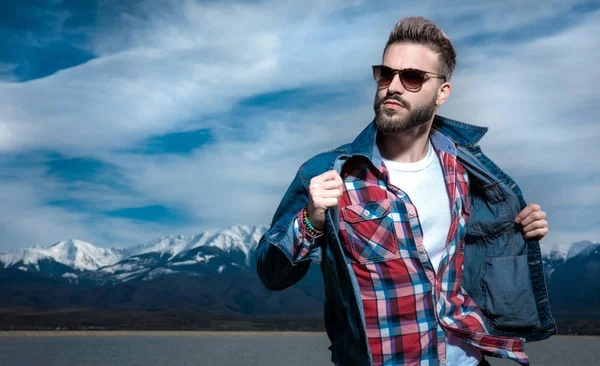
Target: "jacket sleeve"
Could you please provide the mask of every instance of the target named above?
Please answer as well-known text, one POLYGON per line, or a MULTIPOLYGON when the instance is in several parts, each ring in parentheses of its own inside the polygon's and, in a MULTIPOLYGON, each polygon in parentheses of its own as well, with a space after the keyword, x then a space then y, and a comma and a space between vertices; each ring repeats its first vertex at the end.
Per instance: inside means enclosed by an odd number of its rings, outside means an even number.
POLYGON ((296 216, 293 223, 294 237, 294 252, 293 257, 295 261, 299 261, 312 255, 316 253, 315 249, 317 245, 320 245, 322 236, 317 238, 313 238, 307 234, 306 227, 303 221, 303 211, 301 210, 296 216))
POLYGON ((275 213, 270 227, 260 239, 255 252, 257 267, 257 273, 262 283, 270 290, 282 290, 298 282, 307 272, 310 267, 311 260, 318 260, 321 255, 321 244, 323 236, 312 243, 306 240, 301 227, 298 222, 298 218, 302 209, 308 202, 308 192, 303 179, 301 169, 299 169, 294 179, 288 188, 275 213))

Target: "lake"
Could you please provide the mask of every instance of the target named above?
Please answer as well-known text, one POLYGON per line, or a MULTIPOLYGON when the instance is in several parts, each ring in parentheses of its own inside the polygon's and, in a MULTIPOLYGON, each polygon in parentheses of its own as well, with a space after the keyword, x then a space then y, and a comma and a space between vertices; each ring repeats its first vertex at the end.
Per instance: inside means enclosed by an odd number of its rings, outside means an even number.
MULTIPOLYGON (((0 336, 0 365, 5 366, 122 366, 209 365, 213 366, 236 365, 264 365, 309 366, 331 365, 328 338, 324 333, 298 332, 151 332, 107 332, 95 331, 17 332, 1 331, 0 336)), ((600 365, 600 337, 576 336, 554 336, 547 340, 526 345, 526 353, 530 356, 531 365, 600 365)), ((491 365, 518 365, 511 361, 490 358, 491 365)))

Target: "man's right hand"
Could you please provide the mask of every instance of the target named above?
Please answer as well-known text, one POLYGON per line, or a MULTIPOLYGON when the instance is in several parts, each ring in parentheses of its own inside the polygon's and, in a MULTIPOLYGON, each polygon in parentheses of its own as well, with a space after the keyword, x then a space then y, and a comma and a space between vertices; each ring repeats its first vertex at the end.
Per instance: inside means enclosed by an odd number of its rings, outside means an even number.
POLYGON ((330 170, 322 174, 314 177, 310 180, 309 191, 308 214, 309 220, 314 227, 319 230, 323 230, 325 223, 325 213, 327 209, 338 205, 339 199, 343 192, 343 181, 337 171, 333 170, 330 170))

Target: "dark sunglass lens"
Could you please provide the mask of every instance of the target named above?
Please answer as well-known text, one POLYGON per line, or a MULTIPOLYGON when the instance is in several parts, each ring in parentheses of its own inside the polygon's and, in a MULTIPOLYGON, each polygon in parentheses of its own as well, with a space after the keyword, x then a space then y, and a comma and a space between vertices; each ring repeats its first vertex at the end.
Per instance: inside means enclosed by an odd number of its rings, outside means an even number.
POLYGON ((395 75, 393 70, 389 68, 385 67, 380 67, 376 70, 378 70, 378 77, 376 77, 376 78, 380 84, 390 84, 394 76, 395 75))
POLYGON ((424 79, 423 74, 415 70, 406 70, 402 73, 401 78, 402 76, 402 82, 405 87, 409 89, 418 89, 422 84, 424 79))

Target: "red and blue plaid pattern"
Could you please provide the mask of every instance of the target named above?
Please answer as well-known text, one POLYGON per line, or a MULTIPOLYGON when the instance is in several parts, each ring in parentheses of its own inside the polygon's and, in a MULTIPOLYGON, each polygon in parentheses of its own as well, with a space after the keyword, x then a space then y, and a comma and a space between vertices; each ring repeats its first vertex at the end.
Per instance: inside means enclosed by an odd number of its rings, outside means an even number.
MULTIPOLYGON (((464 341, 481 349, 484 354, 511 359, 523 364, 528 364, 528 359, 523 350, 524 339, 488 335, 480 310, 461 286, 464 238, 470 210, 468 195, 468 175, 456 158, 455 149, 445 147, 453 143, 433 128, 430 137, 441 164, 451 205, 452 219, 441 262, 436 272, 433 268, 423 244, 423 234, 417 209, 406 194, 389 182, 389 173, 381 159, 375 159, 375 163, 364 157, 353 157, 344 164, 341 174, 344 184, 344 192, 339 202, 340 218, 339 237, 352 261, 352 265, 360 290, 368 339, 374 365, 432 365, 446 362, 445 333, 451 332, 464 341)), ((298 259, 308 253, 312 244, 305 240, 300 216, 295 222, 296 238, 295 254, 298 259)))

